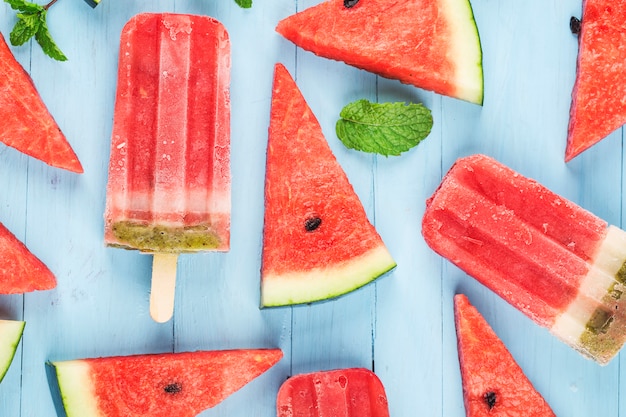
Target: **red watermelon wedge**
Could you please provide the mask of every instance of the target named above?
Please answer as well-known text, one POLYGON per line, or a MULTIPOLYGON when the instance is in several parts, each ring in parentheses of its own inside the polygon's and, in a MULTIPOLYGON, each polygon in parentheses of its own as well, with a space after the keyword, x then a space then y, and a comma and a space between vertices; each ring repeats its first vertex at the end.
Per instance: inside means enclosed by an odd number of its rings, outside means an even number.
POLYGON ((454 298, 455 320, 465 408, 467 417, 495 417, 499 416, 540 417, 551 417, 556 416, 547 403, 527 378, 506 347, 476 308, 471 304, 465 295, 457 294, 454 298))
POLYGON ((193 417, 208 408, 213 407, 276 364, 283 356, 282 351, 278 349, 204 351, 109 357, 53 362, 65 411, 68 417, 193 417))
POLYGON ((30 77, 14 57, 1 33, 0 35, 0 119, 3 123, 0 127, 0 141, 17 150, 42 161, 49 165, 78 173, 84 172, 82 166, 76 155, 40 97, 30 77))
POLYGON ((56 287, 56 281, 55 277, 45 264, 32 254, 23 243, 16 238, 5 226, 0 223, 0 294, 12 294, 29 292, 37 290, 47 290, 56 287))
POLYGON ((479 104, 483 103, 483 80, 481 43, 469 0, 326 0, 317 5, 290 16, 279 22, 276 30, 287 39, 304 49, 326 58, 342 61, 350 65, 393 79, 441 94, 479 104))
POLYGON ((626 2, 610 0, 584 0, 583 5, 582 23, 579 38, 579 48, 576 79, 573 89, 565 160, 569 161, 626 123, 626 47, 626 2))
POLYGON ((265 307, 305 303, 333 298, 365 285, 396 266, 378 233, 368 219, 361 203, 346 175, 333 154, 315 117, 294 81, 284 66, 277 64, 275 68, 266 167, 265 210, 261 280, 261 305, 265 307))

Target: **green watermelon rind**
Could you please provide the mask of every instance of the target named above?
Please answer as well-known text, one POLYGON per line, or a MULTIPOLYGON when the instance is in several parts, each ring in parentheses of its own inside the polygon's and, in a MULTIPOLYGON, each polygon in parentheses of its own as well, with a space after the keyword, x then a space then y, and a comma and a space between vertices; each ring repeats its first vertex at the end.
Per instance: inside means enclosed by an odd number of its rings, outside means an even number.
POLYGON ((479 33, 470 1, 461 2, 454 0, 445 0, 447 4, 446 11, 452 23, 451 28, 455 30, 456 35, 451 43, 451 50, 448 55, 456 64, 461 71, 457 71, 457 80, 453 82, 457 89, 457 98, 473 103, 482 105, 484 100, 484 78, 482 60, 482 47, 479 33))
POLYGON ((13 360, 23 333, 25 325, 25 321, 4 320, 0 320, 0 340, 2 344, 0 347, 0 382, 3 380, 13 360))
POLYGON ((385 246, 380 245, 359 256, 353 258, 349 260, 327 265, 323 268, 317 268, 313 270, 292 272, 281 274, 265 274, 261 284, 261 307, 276 307, 316 302, 335 298, 353 291, 371 282, 396 267, 396 263, 385 246))
POLYGON ((96 401, 95 388, 90 377, 90 369, 89 364, 84 361, 78 360, 72 361, 52 362, 57 377, 58 385, 62 401, 67 417, 92 416, 99 416, 100 412, 96 401))

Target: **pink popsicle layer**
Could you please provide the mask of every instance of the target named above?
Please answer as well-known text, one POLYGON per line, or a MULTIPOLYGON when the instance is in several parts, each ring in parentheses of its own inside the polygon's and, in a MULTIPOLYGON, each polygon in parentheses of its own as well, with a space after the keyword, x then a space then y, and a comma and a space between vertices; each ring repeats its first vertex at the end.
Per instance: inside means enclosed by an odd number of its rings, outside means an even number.
POLYGON ((136 249, 148 252, 186 252, 202 250, 228 250, 230 234, 230 103, 229 92, 231 56, 228 33, 221 23, 207 16, 144 13, 134 16, 123 28, 120 43, 118 78, 111 148, 105 217, 105 240, 108 245, 136 249))
POLYGON ((487 156, 474 155, 458 160, 446 175, 438 189, 428 201, 422 225, 422 233, 431 248, 488 287, 543 327, 549 328, 555 335, 585 355, 606 364, 620 349, 626 338, 626 297, 621 298, 625 281, 622 269, 626 257, 626 233, 571 202, 559 196, 534 180, 525 177, 487 156))

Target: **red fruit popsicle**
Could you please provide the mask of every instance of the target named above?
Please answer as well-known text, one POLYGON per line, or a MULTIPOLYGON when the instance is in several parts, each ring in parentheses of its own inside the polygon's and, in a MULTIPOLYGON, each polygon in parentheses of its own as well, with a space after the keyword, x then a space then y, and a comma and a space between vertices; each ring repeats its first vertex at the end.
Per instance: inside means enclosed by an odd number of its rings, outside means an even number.
POLYGON ((105 217, 105 241, 107 245, 155 254, 151 298, 151 314, 156 321, 166 321, 171 317, 177 257, 179 253, 212 250, 225 251, 229 249, 230 227, 230 103, 229 92, 231 55, 228 33, 222 24, 211 17, 165 13, 159 14, 143 13, 131 18, 121 32, 118 80, 111 148, 105 217))
POLYGON ((576 350, 601 364, 606 364, 617 354, 626 339, 626 297, 622 297, 626 287, 626 233, 571 202, 555 194, 534 180, 525 177, 487 156, 473 155, 458 160, 446 175, 439 187, 428 201, 422 224, 422 233, 429 246, 483 284, 576 350))
POLYGON ((350 368, 344 369, 317 372, 297 375, 290 378, 280 387, 277 397, 277 417, 389 417, 387 398, 383 385, 377 376, 372 372, 363 368, 350 368))

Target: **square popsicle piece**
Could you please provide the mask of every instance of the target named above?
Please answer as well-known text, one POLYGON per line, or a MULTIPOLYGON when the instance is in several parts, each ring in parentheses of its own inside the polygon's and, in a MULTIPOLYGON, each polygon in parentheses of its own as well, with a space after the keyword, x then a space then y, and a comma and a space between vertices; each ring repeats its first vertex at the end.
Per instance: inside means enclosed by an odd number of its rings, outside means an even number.
POLYGON ((283 383, 277 395, 277 417, 389 417, 388 404, 384 386, 378 377, 370 370, 363 368, 349 368, 295 375, 283 383))
POLYGON ((474 155, 457 160, 428 201, 422 224, 422 233, 427 243, 432 249, 489 288, 541 326, 548 328, 553 334, 585 356, 605 365, 619 352, 626 339, 626 296, 622 297, 626 288, 626 233, 551 191, 534 180, 525 177, 487 156, 474 155))
POLYGON ((111 146, 105 215, 105 243, 109 246, 132 249, 155 254, 153 270, 153 293, 158 293, 154 279, 156 266, 165 263, 169 278, 166 287, 173 292, 171 278, 176 274, 176 258, 179 253, 213 250, 224 251, 229 250, 230 232, 230 103, 229 90, 231 57, 229 37, 224 25, 209 16, 162 13, 143 13, 133 16, 121 32, 117 88, 111 146))

